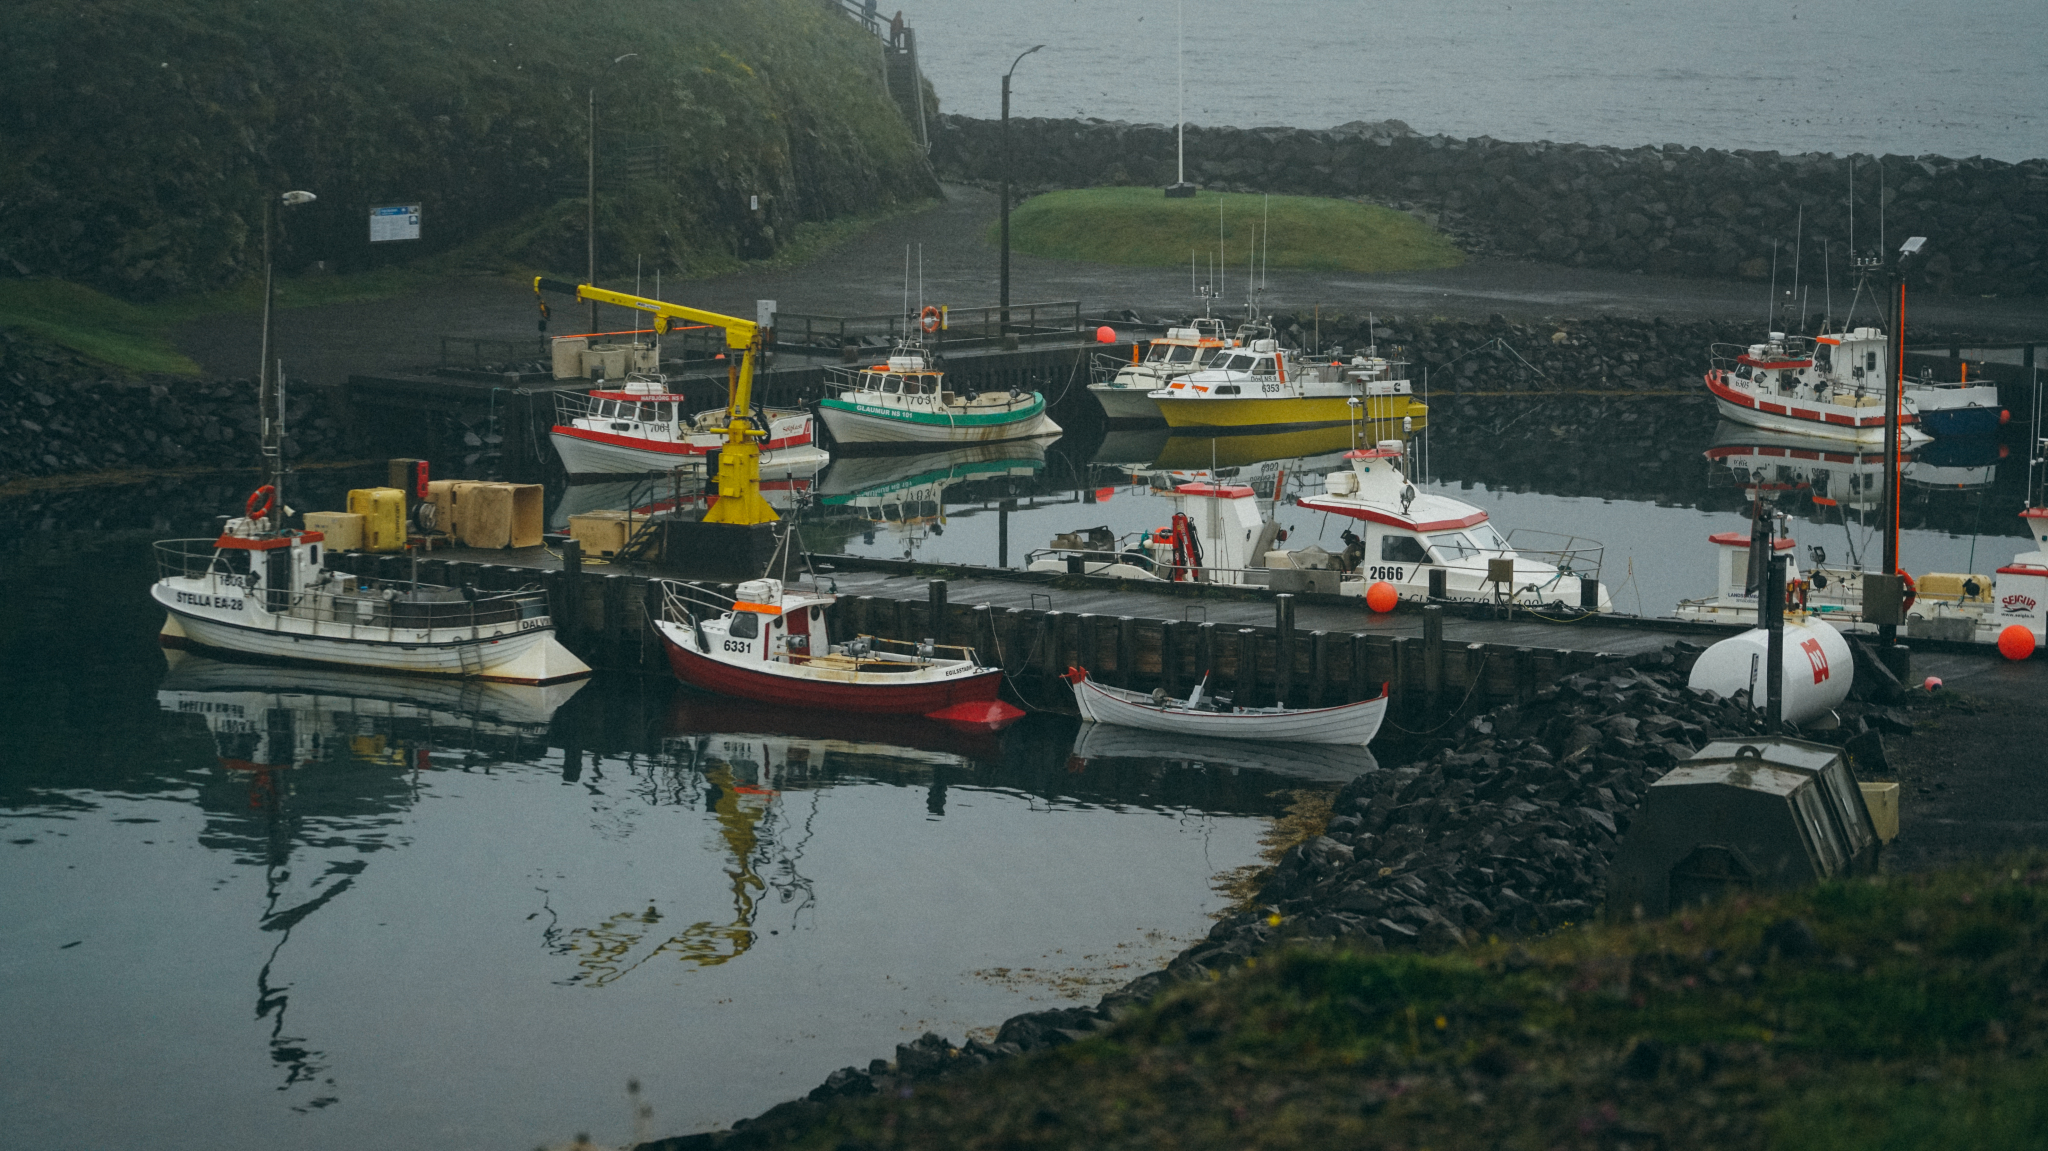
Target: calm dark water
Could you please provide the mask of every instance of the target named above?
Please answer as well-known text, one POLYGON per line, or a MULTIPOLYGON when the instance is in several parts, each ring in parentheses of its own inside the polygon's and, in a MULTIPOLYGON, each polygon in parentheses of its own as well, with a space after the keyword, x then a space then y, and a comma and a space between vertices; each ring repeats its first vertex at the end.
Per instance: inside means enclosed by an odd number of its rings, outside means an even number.
MULTIPOLYGON (((1983 155, 2016 161, 2048 155, 2048 68, 2042 67, 2048 9, 2030 0, 1973 0, 1937 5, 1898 0, 1705 1, 1680 5, 1633 0, 1591 4, 1562 0, 1397 0, 1367 5, 1313 0, 1272 0, 1256 5, 1186 0, 1186 119, 1200 125, 1325 127, 1354 120, 1403 119, 1422 132, 1634 146, 1663 143, 1800 152, 1983 155)), ((1013 74, 1012 114, 1171 123, 1176 120, 1176 3, 1171 0, 905 0, 901 10, 918 31, 920 60, 947 110, 983 117, 998 115, 1001 76, 1019 51, 1045 44, 1013 74)))
POLYGON ((786 717, 688 695, 662 681, 594 681, 571 693, 424 687, 389 678, 166 660, 153 641, 160 618, 143 600, 154 536, 191 532, 240 488, 174 485, 0 503, 0 716, 10 734, 0 773, 0 1001, 11 1039, 0 1052, 0 1141, 10 1146, 254 1148, 425 1145, 506 1149, 566 1139, 579 1130, 614 1143, 635 1134, 626 1083, 638 1080, 654 1133, 686 1132, 754 1113, 931 1029, 957 1038, 1020 1011, 1092 997, 1156 965, 1208 927, 1215 875, 1252 861, 1265 821, 1316 775, 1098 750, 1076 758, 1073 724, 1034 718, 995 739, 965 740, 922 727, 791 725, 786 717))

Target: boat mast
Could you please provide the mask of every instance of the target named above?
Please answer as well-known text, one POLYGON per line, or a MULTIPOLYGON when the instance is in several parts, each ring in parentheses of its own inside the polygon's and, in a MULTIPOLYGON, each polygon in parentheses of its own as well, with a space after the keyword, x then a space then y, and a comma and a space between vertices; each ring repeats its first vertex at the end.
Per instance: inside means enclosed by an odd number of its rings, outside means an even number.
POLYGON ((1185 127, 1184 19, 1184 0, 1177 3, 1177 76, 1178 94, 1177 117, 1177 185, 1185 185, 1184 141, 1185 127))
POLYGON ((259 372, 259 413, 261 429, 261 462, 265 484, 271 487, 271 512, 266 517, 266 530, 282 529, 286 514, 283 489, 284 479, 281 446, 283 435, 282 387, 277 366, 273 361, 274 321, 273 235, 275 210, 278 205, 295 206, 313 202, 318 197, 301 189, 265 195, 262 214, 264 282, 259 372))

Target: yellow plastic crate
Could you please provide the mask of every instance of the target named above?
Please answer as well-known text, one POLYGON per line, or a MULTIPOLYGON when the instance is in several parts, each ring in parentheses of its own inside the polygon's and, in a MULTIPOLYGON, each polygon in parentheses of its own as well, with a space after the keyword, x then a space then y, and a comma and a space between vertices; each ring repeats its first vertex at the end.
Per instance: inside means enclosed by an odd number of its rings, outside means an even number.
POLYGON ((348 498, 348 512, 364 517, 361 546, 366 550, 374 552, 402 551, 407 537, 405 519, 405 492, 396 488, 351 489, 348 498))

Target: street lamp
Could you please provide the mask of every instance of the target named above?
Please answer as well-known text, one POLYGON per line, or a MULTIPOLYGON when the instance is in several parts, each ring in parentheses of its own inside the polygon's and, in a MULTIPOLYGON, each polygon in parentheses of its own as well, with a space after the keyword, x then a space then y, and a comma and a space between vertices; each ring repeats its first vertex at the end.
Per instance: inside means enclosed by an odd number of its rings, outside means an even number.
MULTIPOLYGON (((588 93, 587 184, 586 209, 587 271, 585 283, 595 285, 595 238, 594 221, 595 187, 595 91, 612 69, 625 60, 638 57, 638 53, 626 53, 613 59, 598 79, 591 86, 588 93)), ((595 333, 597 329, 597 304, 593 300, 589 305, 588 331, 595 333)))
MULTIPOLYGON (((1900 500, 1899 482, 1900 474, 1899 441, 1905 349, 1905 324, 1906 276, 1909 268, 1925 250, 1926 237, 1914 236, 1905 241, 1898 250, 1893 273, 1897 288, 1890 346, 1890 378, 1885 381, 1886 413, 1883 548, 1884 574, 1888 580, 1899 574, 1898 531, 1900 500)), ((1884 625, 1879 628, 1881 644, 1889 648, 1896 639, 1896 626, 1884 625)))
POLYGON ((1011 194, 1011 159, 1008 128, 1011 75, 1023 58, 1042 49, 1045 45, 1039 44, 1020 53, 1002 77, 1001 88, 1001 139, 1003 155, 1003 170, 1001 186, 1000 225, 1001 241, 999 331, 1007 347, 1010 318, 1010 244, 1009 221, 1011 194))
POLYGON ((272 502, 276 510, 271 521, 281 527, 286 513, 282 490, 284 472, 281 453, 283 423, 280 382, 272 359, 274 294, 272 241, 274 205, 297 206, 316 201, 316 195, 299 189, 264 198, 262 219, 264 274, 264 292, 259 371, 259 409, 265 482, 272 487, 272 502))

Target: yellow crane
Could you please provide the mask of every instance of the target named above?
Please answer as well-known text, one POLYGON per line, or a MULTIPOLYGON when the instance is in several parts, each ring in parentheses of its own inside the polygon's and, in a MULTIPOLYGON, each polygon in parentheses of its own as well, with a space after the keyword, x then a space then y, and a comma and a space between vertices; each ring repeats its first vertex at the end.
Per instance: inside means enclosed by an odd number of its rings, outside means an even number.
MULTIPOLYGON (((719 454, 718 501, 704 514, 702 522, 747 525, 778 521, 778 515, 761 495, 759 481, 759 441, 767 435, 767 429, 754 426, 750 387, 764 337, 760 326, 753 321, 582 284, 536 276, 533 286, 537 297, 544 291, 558 292, 586 300, 634 309, 653 315, 656 332, 667 332, 675 320, 718 327, 724 331, 729 352, 739 352, 737 365, 728 354, 729 402, 724 428, 710 429, 727 437, 719 454)), ((541 306, 543 331, 549 310, 543 300, 541 306)))

